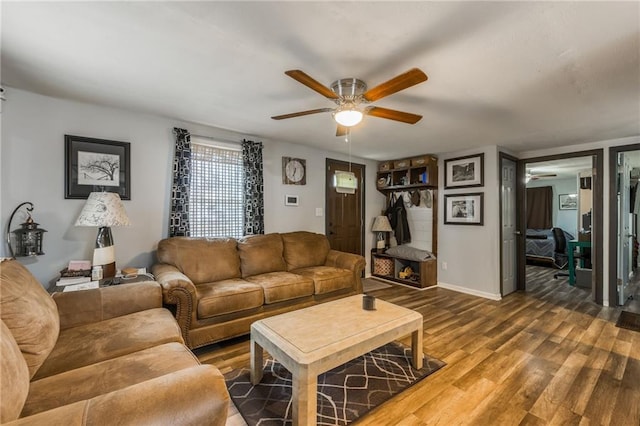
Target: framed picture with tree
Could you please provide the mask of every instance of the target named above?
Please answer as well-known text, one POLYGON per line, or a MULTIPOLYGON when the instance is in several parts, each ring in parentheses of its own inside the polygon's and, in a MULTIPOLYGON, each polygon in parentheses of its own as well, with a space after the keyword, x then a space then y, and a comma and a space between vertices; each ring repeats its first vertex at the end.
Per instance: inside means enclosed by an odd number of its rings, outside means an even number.
POLYGON ((130 200, 130 143, 69 135, 65 135, 65 199, 86 199, 91 192, 105 191, 118 193, 123 200, 130 200))

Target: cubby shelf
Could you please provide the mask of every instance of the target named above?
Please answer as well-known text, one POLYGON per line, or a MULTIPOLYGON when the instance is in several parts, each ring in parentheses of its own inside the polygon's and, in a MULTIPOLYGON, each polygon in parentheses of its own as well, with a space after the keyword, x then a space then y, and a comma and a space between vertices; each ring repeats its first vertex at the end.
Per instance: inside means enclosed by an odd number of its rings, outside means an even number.
POLYGON ((422 261, 415 261, 407 259, 390 256, 378 251, 374 248, 371 253, 371 272, 373 276, 419 288, 426 288, 437 284, 437 266, 436 259, 429 259, 422 261), (410 266, 414 273, 415 279, 407 279, 399 277, 399 272, 403 270, 406 266, 410 266), (379 263, 384 262, 384 267, 379 263))

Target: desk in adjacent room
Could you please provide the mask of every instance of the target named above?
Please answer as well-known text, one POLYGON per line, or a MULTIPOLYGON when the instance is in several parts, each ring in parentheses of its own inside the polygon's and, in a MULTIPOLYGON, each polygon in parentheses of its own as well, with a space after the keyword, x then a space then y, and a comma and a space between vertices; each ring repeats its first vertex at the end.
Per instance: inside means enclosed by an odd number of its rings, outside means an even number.
MULTIPOLYGON (((591 240, 584 241, 574 240, 567 241, 568 262, 569 282, 569 286, 575 286, 576 278, 576 271, 574 255, 576 248, 580 248, 582 253, 584 248, 591 248, 591 240)), ((584 266, 584 259, 581 259, 581 265, 584 266)))

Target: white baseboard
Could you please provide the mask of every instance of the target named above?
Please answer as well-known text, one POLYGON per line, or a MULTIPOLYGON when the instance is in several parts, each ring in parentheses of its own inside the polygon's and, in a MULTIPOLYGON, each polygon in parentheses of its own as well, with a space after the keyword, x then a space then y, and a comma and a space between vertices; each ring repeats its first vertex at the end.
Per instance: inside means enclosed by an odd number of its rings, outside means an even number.
POLYGON ((438 287, 447 289, 458 292, 472 295, 492 300, 498 301, 502 299, 502 296, 499 294, 494 294, 477 290, 467 288, 451 284, 440 282, 438 282, 438 287))

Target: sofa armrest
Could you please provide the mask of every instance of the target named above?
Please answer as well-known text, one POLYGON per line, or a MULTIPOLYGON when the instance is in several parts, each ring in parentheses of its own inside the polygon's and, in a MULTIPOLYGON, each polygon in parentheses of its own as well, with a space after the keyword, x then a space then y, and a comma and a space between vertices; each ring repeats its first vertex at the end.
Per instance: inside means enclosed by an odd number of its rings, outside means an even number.
POLYGON ((330 250, 325 261, 325 266, 330 266, 350 270, 354 273, 354 288, 358 293, 362 293, 362 286, 361 277, 365 267, 366 267, 366 261, 364 257, 359 255, 335 250, 330 250))
POLYGON ((168 425, 172 424, 187 425, 201 425, 224 426, 227 420, 229 397, 223 377, 216 367, 209 365, 201 365, 179 371, 86 400, 53 409, 7 423, 12 426, 62 424, 71 426, 92 424, 109 425, 168 425))
POLYGON ((162 307, 162 290, 158 283, 153 281, 147 281, 73 292, 62 292, 54 293, 53 298, 58 308, 61 329, 97 322, 145 310, 162 307))
POLYGON ((152 268, 152 272, 161 286, 162 290, 164 305, 175 305, 175 316, 182 332, 183 337, 187 346, 191 347, 191 345, 188 334, 192 324, 197 320, 196 315, 195 308, 197 301, 196 288, 193 282, 184 274, 178 270, 175 266, 167 264, 155 264, 152 268))

